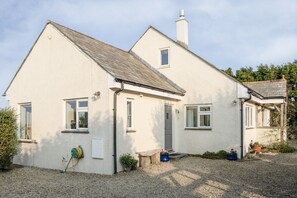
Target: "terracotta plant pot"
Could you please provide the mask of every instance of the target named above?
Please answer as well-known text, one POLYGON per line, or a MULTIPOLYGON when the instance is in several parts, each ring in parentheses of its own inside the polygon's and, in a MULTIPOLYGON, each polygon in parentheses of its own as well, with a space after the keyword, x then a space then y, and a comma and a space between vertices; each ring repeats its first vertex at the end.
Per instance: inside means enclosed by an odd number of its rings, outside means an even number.
POLYGON ((256 154, 259 154, 261 151, 262 150, 260 146, 257 146, 255 149, 256 154))

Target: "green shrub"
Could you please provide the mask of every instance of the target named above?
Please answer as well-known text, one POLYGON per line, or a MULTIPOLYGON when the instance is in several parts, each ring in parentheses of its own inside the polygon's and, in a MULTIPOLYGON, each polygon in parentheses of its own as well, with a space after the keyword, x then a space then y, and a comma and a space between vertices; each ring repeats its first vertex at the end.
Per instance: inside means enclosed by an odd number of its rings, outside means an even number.
POLYGON ((124 154, 120 156, 120 162, 124 168, 130 168, 134 170, 135 170, 138 162, 138 160, 134 159, 133 155, 132 157, 129 153, 125 154, 124 154))
POLYGON ((283 143, 279 142, 281 143, 275 143, 271 145, 267 146, 267 147, 269 151, 273 151, 283 153, 291 153, 295 151, 295 148, 291 146, 287 143, 283 143))
POLYGON ((226 158, 228 154, 228 152, 223 150, 221 150, 216 153, 218 155, 219 159, 226 159, 226 158))
POLYGON ((11 166, 12 162, 13 156, 17 154, 17 147, 18 143, 17 138, 17 132, 16 115, 14 111, 14 110, 7 108, 3 109, 0 109, 0 168, 3 169, 11 166))
POLYGON ((207 151, 203 154, 201 156, 202 158, 213 159, 226 159, 228 152, 223 150, 221 150, 217 152, 211 152, 207 151))

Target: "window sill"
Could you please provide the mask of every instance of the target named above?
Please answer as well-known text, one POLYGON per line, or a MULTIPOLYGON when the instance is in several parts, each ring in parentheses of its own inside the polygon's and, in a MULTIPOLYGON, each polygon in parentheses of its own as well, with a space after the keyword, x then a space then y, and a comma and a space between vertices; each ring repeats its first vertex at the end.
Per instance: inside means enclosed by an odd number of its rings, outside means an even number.
POLYGON ((170 68, 170 65, 160 65, 158 69, 161 69, 170 68))
POLYGON ((37 141, 36 140, 28 139, 19 139, 18 142, 21 143, 33 143, 37 144, 37 141))
POLYGON ((137 131, 134 129, 128 129, 127 128, 126 133, 135 133, 137 131))
POLYGON ((69 129, 67 130, 67 129, 60 132, 62 133, 68 133, 83 134, 89 134, 89 133, 88 129, 83 129, 85 130, 79 129, 69 129))
POLYGON ((184 130, 208 130, 208 131, 213 129, 211 128, 184 128, 184 130))

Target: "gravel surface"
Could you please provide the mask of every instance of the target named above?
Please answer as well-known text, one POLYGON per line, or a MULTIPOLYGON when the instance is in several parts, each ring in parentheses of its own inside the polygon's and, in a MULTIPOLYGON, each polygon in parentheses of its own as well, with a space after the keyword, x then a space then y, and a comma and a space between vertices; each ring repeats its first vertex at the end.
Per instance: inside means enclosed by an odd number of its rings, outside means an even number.
POLYGON ((74 173, 69 172, 65 173, 61 173, 56 170, 52 170, 29 167, 17 167, 10 171, 0 172, 0 197, 109 197, 216 197, 297 197, 297 152, 289 154, 262 154, 254 160, 240 160, 236 161, 218 160, 211 160, 194 157, 187 157, 167 163, 153 166, 147 169, 134 171, 128 173, 122 172, 116 175, 110 176, 105 176, 96 174, 74 173))

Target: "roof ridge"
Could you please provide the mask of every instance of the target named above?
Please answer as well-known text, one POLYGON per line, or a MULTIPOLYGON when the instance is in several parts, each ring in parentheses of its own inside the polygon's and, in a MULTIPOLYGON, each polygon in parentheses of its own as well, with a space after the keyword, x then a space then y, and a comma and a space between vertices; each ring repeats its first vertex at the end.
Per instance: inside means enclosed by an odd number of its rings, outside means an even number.
POLYGON ((243 82, 241 83, 252 84, 254 83, 254 84, 258 83, 271 82, 284 82, 287 80, 283 79, 276 79, 274 80, 269 80, 259 81, 255 81, 243 82))
MULTIPOLYGON (((122 51, 126 53, 128 53, 128 52, 122 49, 107 43, 92 37, 88 35, 77 31, 73 29, 60 24, 50 20, 48 20, 47 23, 51 23, 52 24, 56 27, 56 25, 61 26, 64 28, 68 29, 74 32, 87 37, 91 39, 97 41, 95 42, 99 42, 111 47, 115 48, 122 51)), ((57 28, 59 28, 58 26, 57 28)))

